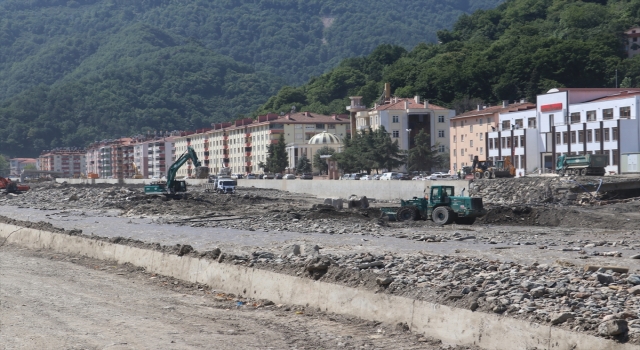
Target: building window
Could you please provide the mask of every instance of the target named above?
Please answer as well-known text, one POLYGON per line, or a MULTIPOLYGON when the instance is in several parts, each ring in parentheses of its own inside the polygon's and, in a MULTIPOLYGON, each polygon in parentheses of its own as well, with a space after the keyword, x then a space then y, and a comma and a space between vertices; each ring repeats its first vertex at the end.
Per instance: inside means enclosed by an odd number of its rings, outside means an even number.
POLYGON ((461 153, 460 151, 461 154, 459 155, 464 156, 464 149, 461 149, 461 153))
POLYGON ((563 144, 567 144, 569 142, 568 137, 568 132, 564 131, 566 132, 562 132, 562 134, 563 144))
POLYGON ((399 123, 399 116, 393 116, 392 118, 392 122, 395 123, 399 123))
POLYGON ((596 121, 596 111, 594 110, 592 111, 587 111, 586 113, 587 117, 587 121, 596 121))
POLYGON ((399 138, 399 132, 398 130, 394 130, 393 133, 393 137, 395 138, 399 138))
POLYGON ((438 116, 438 122, 440 123, 444 123, 445 121, 445 117, 443 116, 438 116))
POLYGON ((492 138, 489 139, 489 145, 488 143, 489 149, 493 149, 494 147, 493 148, 494 143, 494 139, 492 138))
POLYGON ((630 107, 626 106, 628 107, 620 107, 620 118, 623 118, 628 119, 630 116, 630 107))
POLYGON ((328 127, 328 129, 336 129, 336 125, 334 124, 329 124, 328 127))
POLYGON ((482 142, 483 139, 483 135, 485 134, 481 133, 480 133, 479 138, 482 142))
POLYGON ((470 125, 470 132, 473 132, 473 125, 470 125))
POLYGON ((481 155, 484 154, 483 151, 483 147, 480 147, 479 151, 481 155))
POLYGON ((456 143, 457 141, 457 137, 455 134, 453 137, 453 142, 456 143))
POLYGON ((528 128, 534 128, 535 130, 536 126, 536 118, 528 118, 528 128))
POLYGON ((584 143, 584 131, 578 131, 578 143, 584 143))
POLYGON ((594 130, 595 132, 595 142, 600 142, 601 138, 601 130, 599 129, 594 130))
POLYGON ((506 148, 511 148, 511 137, 507 137, 506 140, 506 148))
POLYGON ((473 140, 470 140, 470 147, 473 147, 473 140))
POLYGON ((483 124, 483 118, 480 118, 479 121, 479 125, 482 126, 483 124))
POLYGON ((515 122, 516 128, 523 128, 523 119, 516 119, 515 122))
POLYGON ((576 132, 571 132, 571 143, 576 144, 574 143, 578 143, 577 142, 576 132))
POLYGON ((445 136, 445 131, 443 130, 438 130, 438 137, 440 138, 444 138, 445 136))
POLYGON ((503 121, 502 124, 502 130, 509 130, 510 128, 510 121, 503 121))
POLYGON ((604 129, 604 141, 610 141, 610 130, 611 129, 608 128, 604 129))
POLYGON ((618 127, 613 127, 612 130, 612 140, 614 141, 618 140, 618 136, 619 132, 618 127))
POLYGON ((520 138, 520 147, 525 147, 524 142, 525 142, 525 138, 524 135, 521 135, 520 138))
POLYGON ((560 132, 556 132, 556 144, 561 144, 561 134, 560 132))
POLYGON ((592 130, 587 130, 587 142, 590 142, 588 143, 592 142, 592 130))
POLYGON ((612 150, 612 165, 618 165, 618 157, 619 151, 617 150, 612 150))
POLYGON ((445 146, 443 145, 439 145, 438 150, 440 153, 444 153, 445 151, 445 146))
POLYGON ((571 123, 573 124, 580 123, 580 112, 574 112, 576 113, 571 113, 570 118, 571 123))
POLYGON ((453 156, 456 157, 457 155, 457 149, 454 149, 453 152, 453 156))
POLYGON ((464 135, 461 135, 461 142, 464 142, 464 135))
POLYGON ((603 109, 603 119, 608 120, 613 119, 613 109, 611 108, 607 109, 603 109))

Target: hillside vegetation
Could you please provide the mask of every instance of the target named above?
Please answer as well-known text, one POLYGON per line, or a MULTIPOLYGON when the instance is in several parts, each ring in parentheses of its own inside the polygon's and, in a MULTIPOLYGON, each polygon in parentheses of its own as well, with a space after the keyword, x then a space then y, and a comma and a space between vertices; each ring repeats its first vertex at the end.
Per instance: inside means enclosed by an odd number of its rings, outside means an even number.
POLYGON ((332 71, 312 79, 302 87, 284 87, 257 112, 288 110, 293 105, 301 109, 324 113, 344 112, 350 95, 364 96, 364 101, 369 105, 379 98, 384 82, 390 82, 394 93, 401 97, 410 97, 417 94, 443 105, 462 109, 471 107, 469 101, 480 99, 487 103, 524 98, 534 101, 536 95, 554 87, 615 87, 617 68, 619 85, 630 87, 640 85, 640 57, 625 59, 623 32, 633 25, 640 23, 640 1, 599 1, 591 2, 556 0, 510 0, 491 10, 480 10, 470 15, 463 15, 450 30, 442 30, 437 33, 440 44, 420 44, 409 52, 398 46, 382 46, 366 57, 348 58, 332 71))
POLYGON ((181 129, 207 126, 212 122, 232 119, 255 110, 285 84, 296 86, 335 67, 343 58, 366 55, 380 44, 391 43, 409 49, 422 42, 435 42, 437 30, 450 27, 462 13, 495 6, 500 0, 192 0, 0 0, 0 124, 0 153, 16 156, 36 155, 41 149, 62 146, 82 146, 96 139, 117 137, 147 130, 181 129))

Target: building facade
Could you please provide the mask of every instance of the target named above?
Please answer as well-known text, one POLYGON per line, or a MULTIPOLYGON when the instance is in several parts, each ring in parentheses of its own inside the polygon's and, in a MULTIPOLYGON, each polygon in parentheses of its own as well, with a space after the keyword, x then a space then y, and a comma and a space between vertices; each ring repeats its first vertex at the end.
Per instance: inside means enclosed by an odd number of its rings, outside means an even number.
POLYGON ((640 53, 640 42, 638 42, 640 35, 640 26, 635 26, 631 28, 624 32, 625 36, 625 46, 624 48, 627 55, 630 58, 640 53))
MULTIPOLYGON (((316 134, 326 131, 344 137, 350 130, 348 117, 344 115, 335 115, 329 116, 306 112, 299 112, 284 115, 270 114, 260 116, 256 119, 248 118, 229 123, 212 124, 212 129, 200 130, 194 134, 177 137, 175 141, 176 157, 187 151, 187 147, 192 147, 204 166, 208 166, 211 173, 217 173, 221 167, 229 167, 233 173, 254 173, 261 172, 259 166, 260 162, 266 162, 268 146, 278 142, 280 135, 284 135, 286 144, 307 142, 316 134)), ((194 167, 189 163, 179 169, 177 176, 192 176, 194 167)))
POLYGON ((85 173, 86 173, 86 153, 84 149, 70 148, 60 148, 52 150, 45 151, 39 156, 40 170, 45 171, 49 171, 62 173, 64 177, 78 177, 85 173))
POLYGON ((473 161, 474 156, 478 156, 479 160, 484 160, 487 158, 486 133, 499 129, 499 115, 503 113, 532 110, 536 109, 534 104, 521 101, 517 103, 509 104, 509 101, 503 101, 503 105, 493 106, 483 106, 479 105, 477 109, 457 115, 450 120, 450 158, 451 156, 450 168, 452 172, 456 172, 463 167, 471 165, 473 161))
POLYGON ((327 131, 324 131, 313 136, 306 142, 296 142, 288 144, 286 148, 289 160, 289 169, 292 170, 296 168, 300 158, 304 156, 312 163, 312 173, 318 173, 319 169, 313 165, 313 160, 317 151, 324 147, 328 147, 334 149, 337 154, 343 151, 343 143, 341 138, 327 131))
POLYGON ((422 130, 430 136, 430 146, 435 146, 442 153, 450 152, 450 119, 455 116, 455 111, 429 103, 428 100, 422 100, 418 95, 412 99, 391 97, 384 103, 367 110, 360 110, 360 100, 356 101, 357 97, 352 97, 352 106, 347 107, 350 111, 358 110, 354 112, 356 131, 377 130, 383 126, 393 140, 397 140, 401 150, 409 150, 415 146, 414 141, 416 135, 422 130))
POLYGON ((638 118, 640 97, 640 89, 573 88, 551 89, 547 94, 538 95, 536 110, 523 113, 504 113, 500 115, 500 128, 494 132, 487 133, 486 145, 491 159, 496 160, 508 155, 514 155, 518 174, 539 171, 549 172, 554 170, 557 158, 562 155, 606 154, 610 160, 606 169, 607 173, 621 173, 621 154, 640 152, 640 126, 638 118), (517 127, 508 128, 509 124, 517 127))
POLYGON ((33 165, 37 171, 39 164, 38 159, 32 158, 13 158, 9 159, 10 167, 10 176, 19 176, 27 165, 33 165))

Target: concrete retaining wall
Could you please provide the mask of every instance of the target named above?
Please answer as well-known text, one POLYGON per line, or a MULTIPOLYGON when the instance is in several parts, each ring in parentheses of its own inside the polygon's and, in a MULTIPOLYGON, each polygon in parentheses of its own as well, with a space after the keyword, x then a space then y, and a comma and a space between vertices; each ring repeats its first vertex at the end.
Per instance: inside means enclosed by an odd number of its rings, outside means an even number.
MULTIPOLYGON (((442 185, 455 186, 456 195, 461 193, 462 189, 466 189, 465 194, 469 194, 469 180, 428 181, 372 181, 326 180, 302 180, 298 179, 292 180, 270 180, 258 179, 254 180, 240 179, 237 184, 241 187, 248 188, 252 187, 266 189, 271 189, 308 194, 319 197, 332 197, 347 198, 353 194, 381 200, 407 199, 415 196, 422 197, 424 189, 434 185, 442 185)), ((65 182, 72 184, 116 184, 120 183, 118 179, 74 179, 60 178, 55 180, 60 183, 65 182)), ((150 183, 158 180, 144 179, 123 179, 121 183, 125 184, 136 184, 141 185, 150 183)), ((187 179, 188 185, 203 185, 208 180, 192 179, 187 179)))
POLYGON ((354 316, 366 319, 394 324, 402 322, 408 324, 411 331, 440 339, 447 344, 467 345, 474 344, 487 349, 530 349, 639 350, 638 346, 616 343, 605 339, 505 317, 449 307, 432 303, 358 289, 250 268, 219 263, 191 257, 175 255, 78 237, 4 224, 0 224, 0 237, 3 241, 8 237, 7 242, 35 249, 50 249, 63 253, 78 254, 93 258, 128 263, 144 268, 149 272, 156 273, 195 283, 205 284, 217 290, 253 298, 267 299, 277 303, 304 305, 329 312, 354 316))

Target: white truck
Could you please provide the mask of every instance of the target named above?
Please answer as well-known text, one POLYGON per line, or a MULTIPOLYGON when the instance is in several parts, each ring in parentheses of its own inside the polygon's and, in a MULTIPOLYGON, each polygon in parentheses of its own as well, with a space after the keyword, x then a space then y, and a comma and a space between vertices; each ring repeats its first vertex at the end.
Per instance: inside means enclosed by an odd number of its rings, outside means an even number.
POLYGON ((231 194, 235 193, 237 185, 237 181, 231 177, 231 173, 230 168, 223 167, 217 175, 213 175, 209 176, 208 181, 205 185, 205 192, 215 192, 223 194, 231 194))

